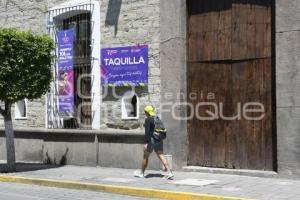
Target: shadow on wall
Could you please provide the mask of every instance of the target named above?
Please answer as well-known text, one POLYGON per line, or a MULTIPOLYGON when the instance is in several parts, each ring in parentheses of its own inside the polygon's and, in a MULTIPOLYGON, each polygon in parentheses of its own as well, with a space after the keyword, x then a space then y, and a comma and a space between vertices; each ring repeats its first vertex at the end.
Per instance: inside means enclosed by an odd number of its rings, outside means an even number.
POLYGON ((230 1, 210 0, 204 0, 200 2, 199 0, 190 0, 189 2, 188 0, 189 10, 190 14, 194 15, 195 14, 201 14, 210 12, 223 11, 231 9, 233 5, 250 5, 255 6, 253 5, 260 6, 271 7, 272 5, 272 0, 246 0, 248 1, 242 0, 235 0, 234 2, 230 1))
POLYGON ((114 36, 116 37, 118 29, 118 24, 120 12, 121 8, 122 0, 109 0, 107 11, 105 22, 105 26, 114 26, 114 36))
POLYGON ((53 158, 53 160, 49 155, 48 151, 46 151, 44 161, 43 160, 44 164, 49 165, 58 165, 62 166, 67 164, 67 156, 69 149, 67 146, 66 149, 65 153, 64 153, 58 163, 56 159, 57 158, 53 158))

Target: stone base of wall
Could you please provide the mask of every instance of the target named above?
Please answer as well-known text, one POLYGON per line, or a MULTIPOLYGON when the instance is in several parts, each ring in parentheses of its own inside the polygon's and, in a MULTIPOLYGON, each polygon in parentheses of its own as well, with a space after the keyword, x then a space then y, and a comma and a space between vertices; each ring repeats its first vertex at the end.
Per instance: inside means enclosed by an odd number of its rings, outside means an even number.
MULTIPOLYGON (((59 165, 72 165, 95 166, 119 168, 140 169, 143 153, 143 145, 144 133, 141 131, 122 131, 112 130, 102 131, 66 130, 32 129, 34 130, 15 130, 15 140, 16 156, 17 162, 37 163, 41 163, 59 165)), ((298 167, 287 162, 278 162, 278 173, 272 172, 272 177, 277 178, 283 178, 300 179, 300 173, 298 167)), ((168 148, 169 144, 166 143, 167 153, 173 154, 173 166, 175 170, 182 170, 182 167, 187 165, 180 159, 177 158, 181 155, 176 154, 168 148)), ((6 154, 4 130, 0 130, 0 160, 6 160, 6 154)), ((150 157, 148 169, 152 169, 157 170, 163 167, 154 152, 150 157)), ((241 170, 230 170, 230 174, 234 174, 239 175, 241 170)), ((264 176, 265 172, 261 171, 257 176, 264 176)))
MULTIPOLYGON (((39 129, 35 130, 15 130, 15 137, 16 159, 19 162, 33 162, 62 165, 67 164, 72 165, 95 166, 138 169, 140 168, 143 154, 143 142, 144 136, 143 132, 137 131, 104 131, 100 132, 96 131, 70 130, 56 130, 39 129)), ((6 152, 4 131, 0 130, 0 160, 6 160, 6 152)), ((154 154, 150 156, 149 169, 160 169, 161 165, 157 157, 154 154)))

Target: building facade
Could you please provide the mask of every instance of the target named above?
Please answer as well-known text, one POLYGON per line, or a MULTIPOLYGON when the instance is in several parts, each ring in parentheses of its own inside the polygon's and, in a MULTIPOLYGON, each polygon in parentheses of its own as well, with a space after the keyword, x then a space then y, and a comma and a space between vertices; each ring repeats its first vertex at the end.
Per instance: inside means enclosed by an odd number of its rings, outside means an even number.
MULTIPOLYGON (((288 4, 281 0, 247 1, 236 1, 156 0, 120 0, 88 1, 84 0, 68 1, 13 1, 7 0, 1 2, 0 27, 13 27, 38 33, 47 33, 57 42, 57 33, 74 27, 75 33, 74 62, 75 82, 80 83, 75 90, 76 117, 67 117, 60 114, 56 92, 58 87, 54 81, 47 95, 38 100, 20 102, 15 106, 16 152, 18 160, 63 164, 94 165, 113 167, 138 168, 142 154, 143 132, 143 107, 149 104, 154 105, 168 128, 168 138, 165 142, 165 153, 172 155, 174 168, 179 169, 188 166, 231 169, 237 172, 247 169, 264 172, 283 177, 300 177, 300 148, 298 100, 298 57, 299 21, 298 10, 300 4, 298 0, 288 4), (148 46, 148 69, 147 84, 133 87, 125 84, 117 87, 106 87, 101 78, 101 50, 118 47, 137 47, 148 46)), ((4 133, 1 137, 1 159, 5 159, 4 133)), ((57 59, 53 64, 54 78, 58 76, 57 59)), ((153 161, 150 167, 157 168, 158 164, 153 161)))

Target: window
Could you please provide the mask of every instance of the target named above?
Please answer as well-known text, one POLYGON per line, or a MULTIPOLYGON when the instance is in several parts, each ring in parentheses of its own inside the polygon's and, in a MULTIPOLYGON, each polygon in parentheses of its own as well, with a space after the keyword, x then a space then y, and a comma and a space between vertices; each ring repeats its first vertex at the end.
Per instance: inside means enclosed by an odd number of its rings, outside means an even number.
POLYGON ((122 99, 122 106, 121 104, 122 112, 122 119, 138 119, 139 117, 139 111, 138 113, 139 107, 139 99, 137 95, 131 92, 129 92, 124 95, 122 99))
POLYGON ((15 103, 15 119, 27 119, 27 100, 25 99, 20 101, 19 101, 15 103))

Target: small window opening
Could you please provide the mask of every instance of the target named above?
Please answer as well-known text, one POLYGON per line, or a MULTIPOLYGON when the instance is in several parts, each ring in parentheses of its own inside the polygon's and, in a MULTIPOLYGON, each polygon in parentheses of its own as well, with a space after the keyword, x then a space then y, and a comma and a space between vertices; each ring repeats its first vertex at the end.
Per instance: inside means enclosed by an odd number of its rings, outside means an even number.
POLYGON ((15 119, 26 119, 27 117, 27 103, 25 99, 20 101, 19 101, 15 103, 15 119))
POLYGON ((122 119, 137 119, 139 118, 139 114, 138 110, 139 106, 139 99, 137 95, 135 94, 131 94, 125 94, 122 99, 122 107, 121 105, 122 111, 122 119))

